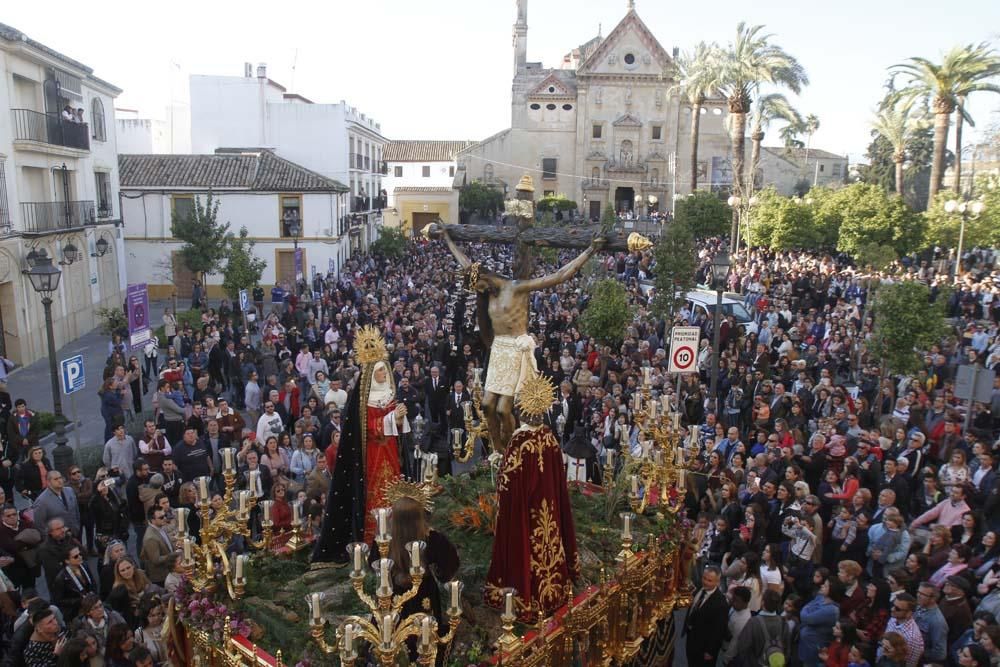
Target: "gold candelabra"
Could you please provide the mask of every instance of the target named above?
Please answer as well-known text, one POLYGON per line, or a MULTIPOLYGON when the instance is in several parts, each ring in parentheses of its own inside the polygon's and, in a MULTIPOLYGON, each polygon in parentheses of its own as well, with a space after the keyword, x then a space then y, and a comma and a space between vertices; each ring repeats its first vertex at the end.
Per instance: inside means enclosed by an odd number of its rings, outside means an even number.
POLYGON ((310 635, 322 652, 329 655, 338 654, 343 665, 353 666, 358 657, 357 641, 370 643, 375 660, 384 667, 396 665, 399 652, 407 650, 406 643, 411 636, 417 640, 418 664, 428 666, 435 665, 438 648, 451 645, 462 614, 460 601, 463 584, 459 581, 452 581, 445 584, 449 604, 447 610, 449 630, 443 637, 439 634, 437 620, 430 611, 430 599, 422 600, 423 611, 402 618, 403 606, 416 596, 426 573, 424 566, 426 545, 422 540, 406 543, 406 552, 410 561, 409 576, 411 581, 410 588, 402 594, 395 594, 392 581, 393 561, 387 557, 392 539, 388 529, 388 521, 391 515, 391 508, 378 508, 372 511, 377 523, 376 543, 379 557, 370 565, 378 577, 374 599, 365 589, 369 546, 363 543, 351 543, 347 548, 351 565, 350 580, 355 593, 371 612, 371 619, 355 615, 346 617, 335 631, 335 642, 329 643, 325 636, 326 619, 322 615, 323 593, 312 593, 307 596, 310 612, 310 635))
POLYGON ((241 553, 231 562, 226 548, 235 536, 241 536, 256 549, 270 550, 273 539, 273 522, 271 518, 271 501, 261 501, 264 517, 262 524, 262 540, 253 541, 249 524, 251 513, 258 503, 255 491, 260 487, 260 470, 248 471, 248 490, 235 491, 236 475, 236 449, 226 447, 220 451, 223 461, 223 476, 225 487, 222 506, 212 513, 209 476, 196 478, 195 483, 198 494, 198 508, 201 524, 198 543, 188 534, 187 525, 189 510, 183 507, 176 510, 177 530, 176 543, 183 553, 182 564, 185 574, 195 590, 215 590, 217 575, 222 574, 231 599, 238 600, 243 596, 246 584, 246 573, 249 557, 241 553), (234 493, 237 501, 233 507, 234 493))
POLYGON ((465 439, 463 444, 462 437, 462 429, 453 429, 453 456, 456 461, 462 463, 468 462, 474 453, 476 440, 481 439, 485 442, 489 442, 489 432, 484 412, 481 406, 483 394, 483 386, 481 378, 483 368, 474 368, 471 386, 472 401, 464 401, 462 405, 465 428, 465 439))

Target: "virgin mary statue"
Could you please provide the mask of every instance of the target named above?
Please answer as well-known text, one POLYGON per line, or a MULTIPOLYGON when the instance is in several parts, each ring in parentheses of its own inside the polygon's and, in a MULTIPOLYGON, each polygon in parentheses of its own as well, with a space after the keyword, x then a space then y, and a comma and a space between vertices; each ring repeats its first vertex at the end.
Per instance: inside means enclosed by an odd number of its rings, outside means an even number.
POLYGON ((360 330, 355 339, 355 351, 362 366, 360 381, 352 392, 347 405, 346 419, 328 494, 321 532, 311 557, 314 563, 345 562, 348 556, 346 548, 349 543, 361 541, 371 543, 374 536, 374 521, 370 510, 389 505, 384 496, 384 488, 388 482, 400 476, 399 434, 411 432, 405 406, 396 402, 394 384, 382 335, 372 326, 360 330))

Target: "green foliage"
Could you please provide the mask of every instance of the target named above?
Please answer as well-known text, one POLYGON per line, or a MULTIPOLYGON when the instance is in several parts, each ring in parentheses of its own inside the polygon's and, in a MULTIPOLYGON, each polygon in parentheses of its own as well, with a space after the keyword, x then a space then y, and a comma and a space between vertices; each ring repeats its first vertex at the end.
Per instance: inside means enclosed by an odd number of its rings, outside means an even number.
POLYGON ((861 246, 855 253, 855 258, 858 264, 863 268, 870 268, 878 271, 885 270, 887 267, 898 259, 896 252, 892 247, 873 243, 869 243, 861 246))
POLYGON ((699 190, 694 193, 680 199, 676 202, 675 220, 684 224, 688 227, 696 238, 703 238, 719 236, 726 236, 729 232, 732 221, 732 209, 715 195, 709 191, 699 190))
MULTIPOLYGON (((945 203, 957 197, 953 191, 941 191, 935 197, 931 206, 923 215, 927 225, 926 242, 928 246, 938 246, 942 248, 957 248, 962 225, 962 215, 958 213, 949 213, 944 210, 945 203)), ((970 214, 966 219, 963 248, 967 249, 977 246, 991 247, 1000 243, 1000 215, 989 205, 1000 206, 1000 196, 986 189, 987 194, 983 198, 984 209, 982 214, 974 217, 970 214), (990 197, 992 202, 984 201, 990 197)))
POLYGON ((814 208, 800 200, 778 196, 772 187, 757 195, 757 204, 750 209, 751 221, 748 231, 750 244, 776 250, 783 250, 803 248, 814 249, 822 247, 825 240, 822 236, 821 231, 814 223, 814 208))
POLYGON ((459 205, 462 210, 476 213, 480 215, 494 215, 503 209, 503 195, 501 190, 477 180, 475 180, 461 189, 459 196, 459 205))
POLYGON ((869 352, 877 359, 882 360, 886 370, 891 373, 907 374, 916 372, 922 365, 922 353, 932 345, 939 342, 947 331, 944 308, 947 299, 940 296, 931 304, 928 286, 915 281, 907 281, 889 285, 882 285, 878 288, 873 306, 875 325, 873 333, 868 343, 869 352))
POLYGON ((201 277, 216 273, 220 270, 227 254, 227 248, 234 237, 229 230, 229 223, 219 223, 217 219, 218 215, 219 201, 215 199, 210 191, 203 205, 199 196, 194 196, 194 208, 188 216, 184 217, 174 214, 172 220, 171 235, 184 243, 179 252, 187 268, 201 277))
POLYGON ((258 285, 267 265, 266 261, 254 254, 255 241, 249 238, 247 227, 242 226, 238 236, 231 237, 226 253, 226 265, 223 270, 224 279, 222 286, 227 295, 238 305, 239 293, 241 289, 251 290, 258 285))
POLYGON ((542 198, 537 201, 536 210, 541 212, 572 211, 577 209, 577 203, 569 198, 564 194, 554 194, 542 198))
POLYGON ((617 216, 613 203, 608 202, 604 208, 600 222, 602 232, 606 233, 612 230, 617 223, 617 216))
POLYGON ((656 262, 654 281, 656 293, 652 307, 653 313, 659 317, 670 319, 681 300, 677 295, 685 293, 695 285, 695 272, 697 268, 697 251, 693 234, 687 225, 676 220, 668 225, 654 248, 654 257, 656 262))
MULTIPOLYGON (((543 262, 551 264, 556 264, 559 259, 559 248, 541 246, 534 248, 535 255, 543 262)), ((550 211, 544 211, 535 225, 538 227, 555 226, 555 215, 550 211)))
MULTIPOLYGON (((912 130, 905 145, 906 159, 906 167, 904 171, 904 199, 913 210, 922 212, 926 207, 930 183, 930 171, 933 154, 933 128, 926 126, 919 126, 912 130)), ((859 167, 862 182, 878 185, 888 192, 895 192, 895 165, 893 158, 895 151, 891 141, 877 131, 872 130, 873 139, 865 155, 870 164, 859 167)), ((953 163, 953 153, 947 151, 945 165, 953 163)))
POLYGON ((397 228, 382 228, 379 238, 371 245, 371 252, 376 255, 380 255, 387 258, 398 259, 402 257, 406 250, 407 240, 401 229, 397 228))
POLYGON ((582 314, 580 320, 581 330, 601 343, 617 347, 623 339, 626 326, 633 321, 634 309, 629 302, 628 295, 624 285, 616 280, 607 279, 594 284, 590 289, 591 299, 582 314))
POLYGON ((883 189, 877 186, 863 183, 857 183, 842 189, 830 196, 827 204, 841 219, 837 249, 855 255, 863 247, 869 244, 875 244, 891 247, 900 257, 920 247, 924 234, 924 223, 922 218, 911 210, 900 198, 890 195, 883 189))
POLYGON ((123 310, 121 307, 111 307, 107 308, 98 308, 97 313, 101 333, 107 336, 110 336, 116 333, 127 333, 128 327, 127 319, 123 310))
MULTIPOLYGON (((202 326, 201 315, 201 311, 197 309, 179 311, 175 313, 177 321, 177 328, 180 332, 185 325, 189 325, 195 330, 201 330, 202 326)), ((153 330, 161 343, 165 345, 165 330, 162 325, 153 330)))

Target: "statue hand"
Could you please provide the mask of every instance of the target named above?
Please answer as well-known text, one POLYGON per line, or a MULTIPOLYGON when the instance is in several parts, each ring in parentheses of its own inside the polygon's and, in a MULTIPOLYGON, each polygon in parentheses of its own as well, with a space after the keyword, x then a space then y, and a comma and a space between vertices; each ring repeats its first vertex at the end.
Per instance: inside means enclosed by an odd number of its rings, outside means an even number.
POLYGON ((443 226, 435 222, 427 225, 423 228, 422 233, 426 238, 433 239, 441 238, 444 234, 443 226))
POLYGON ((406 416, 407 410, 405 404, 399 404, 395 410, 395 415, 397 419, 401 419, 406 416))
POLYGON ((603 234, 599 233, 595 233, 591 243, 592 248, 596 251, 602 250, 607 244, 607 239, 603 234))

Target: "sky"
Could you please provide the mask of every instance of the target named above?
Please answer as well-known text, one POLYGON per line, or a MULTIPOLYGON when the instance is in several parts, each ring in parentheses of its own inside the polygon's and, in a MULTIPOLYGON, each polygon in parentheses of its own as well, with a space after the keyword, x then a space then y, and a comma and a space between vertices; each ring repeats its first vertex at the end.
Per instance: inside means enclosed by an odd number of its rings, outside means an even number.
MULTIPOLYGON (((513 59, 511 30, 515 17, 515 0, 371 0, 351 2, 181 0, 152 4, 114 0, 98 3, 5 3, 0 19, 41 42, 94 68, 94 74, 124 89, 115 107, 137 109, 141 117, 166 118, 166 107, 185 103, 188 74, 242 75, 244 62, 267 63, 270 78, 316 102, 346 101, 379 122, 389 139, 482 139, 509 126, 513 59)), ((637 12, 669 53, 675 45, 684 51, 700 40, 730 42, 738 20, 765 25, 775 41, 802 62, 812 83, 792 102, 802 113, 816 113, 822 123, 811 144, 815 147, 860 159, 870 139, 870 119, 882 93, 888 67, 914 55, 935 59, 954 45, 990 40, 1000 48, 1000 1, 972 0, 942 3, 929 0, 830 0, 818 3, 786 0, 683 2, 636 0, 637 12)), ((528 0, 528 59, 552 67, 560 64, 562 55, 601 32, 606 36, 627 12, 627 0, 528 0)), ((980 128, 1000 119, 1000 95, 982 94, 968 105, 980 128)), ((764 144, 780 143, 774 128, 764 144)), ((968 130, 965 136, 973 141, 977 130, 968 130)))

